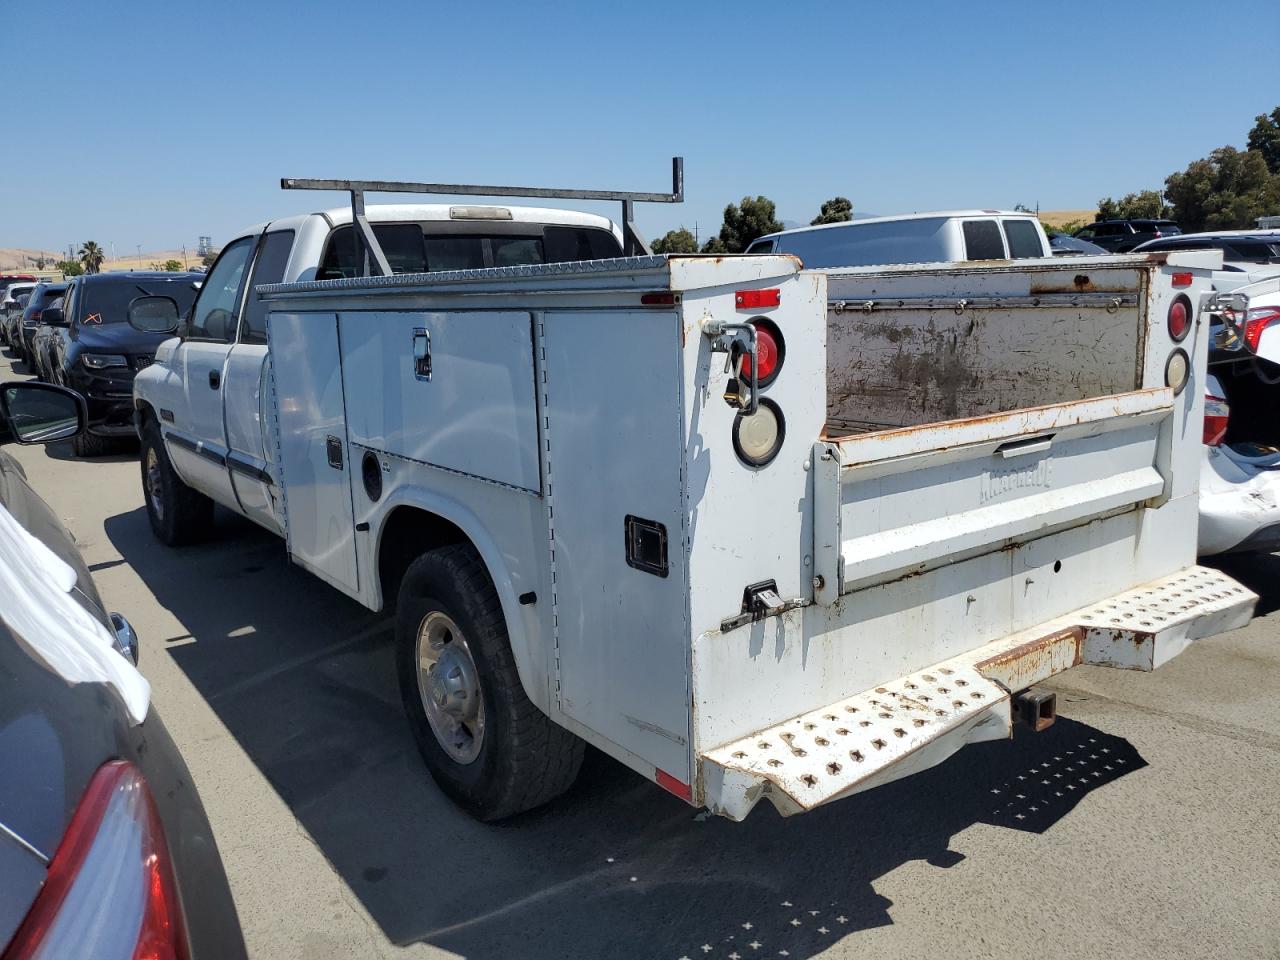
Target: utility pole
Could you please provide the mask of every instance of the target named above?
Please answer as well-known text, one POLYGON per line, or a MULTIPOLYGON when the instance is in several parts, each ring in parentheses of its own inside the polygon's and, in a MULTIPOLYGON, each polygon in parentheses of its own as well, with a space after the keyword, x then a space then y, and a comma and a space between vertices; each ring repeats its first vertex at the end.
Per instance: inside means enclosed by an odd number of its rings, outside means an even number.
POLYGON ((137 269, 140 270, 142 269, 141 251, 140 244, 136 245, 138 264, 137 269))

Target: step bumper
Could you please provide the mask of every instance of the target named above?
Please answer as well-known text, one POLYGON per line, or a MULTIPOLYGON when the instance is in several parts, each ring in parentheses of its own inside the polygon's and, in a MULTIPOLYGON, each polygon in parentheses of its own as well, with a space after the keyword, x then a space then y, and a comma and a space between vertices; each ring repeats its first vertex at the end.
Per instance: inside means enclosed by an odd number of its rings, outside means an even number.
POLYGON ((761 799, 768 799, 784 815, 791 815, 899 779, 940 763, 966 744, 1006 738, 1012 734, 1011 695, 1082 663, 1152 671, 1183 651, 1194 640, 1245 625, 1251 617, 1258 596, 1217 570, 1194 566, 1024 631, 708 751, 701 758, 702 797, 708 810, 741 821, 761 799))

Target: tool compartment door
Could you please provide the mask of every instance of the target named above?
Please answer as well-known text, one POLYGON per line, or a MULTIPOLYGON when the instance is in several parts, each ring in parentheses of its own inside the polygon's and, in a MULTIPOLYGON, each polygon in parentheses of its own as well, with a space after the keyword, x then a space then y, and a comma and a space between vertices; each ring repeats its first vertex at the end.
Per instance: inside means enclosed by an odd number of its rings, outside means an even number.
POLYGON ((679 318, 672 312, 583 311, 544 314, 547 465, 561 711, 621 747, 688 784, 690 767, 687 590, 681 483, 682 409, 679 318))
POLYGON ((528 312, 467 310, 446 312, 404 310, 396 311, 343 311, 339 317, 351 443, 428 465, 536 493, 540 491, 538 444, 531 318, 528 312))
POLYGON ((286 540, 292 560, 349 595, 358 596, 359 586, 350 480, 351 460, 348 452, 343 375, 336 314, 330 313, 273 313, 269 329, 280 467, 284 491, 286 540))

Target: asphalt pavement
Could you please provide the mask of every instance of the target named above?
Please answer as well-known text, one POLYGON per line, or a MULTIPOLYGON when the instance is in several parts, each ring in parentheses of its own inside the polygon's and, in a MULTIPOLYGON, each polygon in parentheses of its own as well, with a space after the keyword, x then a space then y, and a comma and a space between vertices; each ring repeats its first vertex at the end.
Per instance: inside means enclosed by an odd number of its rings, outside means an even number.
MULTIPOLYGON (((266 958, 460 957, 483 960, 947 957, 1280 959, 1280 556, 1241 557, 1221 566, 1263 596, 1258 618, 1240 631, 1202 641, 1153 675, 1079 666, 1056 682, 1061 719, 1047 732, 967 748, 939 768, 798 817, 783 820, 764 803, 741 825, 704 816, 603 755, 591 754, 572 792, 547 808, 492 827, 474 822, 444 799, 425 772, 404 722, 395 682, 390 625, 288 562, 283 541, 223 511, 207 544, 174 550, 153 541, 143 506, 136 445, 96 460, 74 459, 69 444, 8 448, 77 538, 108 606, 127 615, 141 635, 141 668, 153 685, 153 700, 190 765, 217 835, 252 956, 266 958)), ((7 357, 0 361, 1 380, 24 372, 7 357)))

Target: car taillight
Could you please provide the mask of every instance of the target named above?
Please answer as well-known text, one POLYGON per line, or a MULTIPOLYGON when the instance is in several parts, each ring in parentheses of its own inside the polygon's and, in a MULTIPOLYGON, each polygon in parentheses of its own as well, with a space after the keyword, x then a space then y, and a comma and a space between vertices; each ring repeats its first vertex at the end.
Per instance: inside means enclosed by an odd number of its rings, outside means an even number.
POLYGON ((1229 412, 1229 406, 1225 398, 1217 397, 1207 392, 1205 398, 1203 437, 1203 444, 1210 446, 1219 446, 1225 437, 1228 428, 1229 412))
POLYGON ((138 768, 125 761, 112 761, 101 767, 93 777, 54 856, 43 887, 3 956, 3 960, 48 960, 65 957, 90 957, 117 960, 188 960, 186 941, 169 852, 149 789, 138 768))
POLYGON ((1174 342, 1180 342, 1185 339, 1191 328, 1192 307, 1188 298, 1184 295, 1179 295, 1174 301, 1169 310, 1167 320, 1169 333, 1174 342))
MULTIPOLYGON (((756 317, 750 321, 756 330, 756 347, 759 360, 758 383, 760 387, 766 387, 775 380, 785 358, 785 342, 781 332, 775 324, 763 317, 756 317)), ((752 367, 752 358, 748 355, 743 358, 742 371, 743 378, 749 381, 752 367)))
POLYGON ((1267 327, 1280 320, 1280 308, 1274 307, 1265 307, 1248 310, 1245 315, 1243 334, 1246 344, 1251 352, 1257 352, 1262 334, 1267 327))

